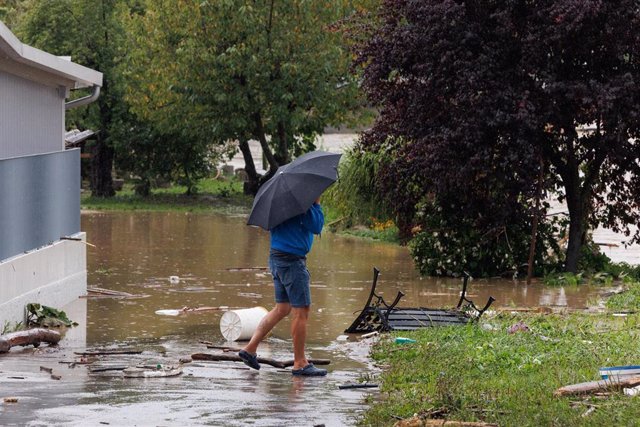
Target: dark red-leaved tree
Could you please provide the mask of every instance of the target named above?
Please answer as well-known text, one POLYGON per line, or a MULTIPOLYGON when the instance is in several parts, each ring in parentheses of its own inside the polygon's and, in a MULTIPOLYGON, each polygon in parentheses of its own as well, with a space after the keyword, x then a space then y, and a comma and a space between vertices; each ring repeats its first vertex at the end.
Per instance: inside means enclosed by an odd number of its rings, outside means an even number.
POLYGON ((394 159, 380 174, 381 187, 393 197, 402 228, 409 230, 415 217, 415 206, 428 192, 458 209, 465 208, 484 228, 512 220, 535 195, 539 169, 543 164, 546 190, 556 189, 567 204, 570 220, 566 270, 575 272, 587 230, 599 224, 628 232, 626 224, 639 222, 640 180, 640 146, 632 140, 640 134, 640 9, 637 0, 469 0, 384 0, 380 10, 380 23, 370 39, 356 47, 357 65, 362 66, 364 87, 370 99, 380 107, 381 115, 362 141, 365 150, 388 150, 394 159))

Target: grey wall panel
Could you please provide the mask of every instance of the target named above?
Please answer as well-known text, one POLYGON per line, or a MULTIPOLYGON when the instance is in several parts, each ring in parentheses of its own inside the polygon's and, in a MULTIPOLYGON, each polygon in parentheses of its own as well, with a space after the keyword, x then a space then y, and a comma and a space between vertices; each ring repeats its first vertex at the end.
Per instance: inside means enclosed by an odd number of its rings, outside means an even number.
POLYGON ((80 232, 80 149, 75 149, 53 153, 0 160, 0 261, 58 240, 63 236, 67 236, 80 232))
POLYGON ((64 99, 56 88, 47 86, 0 71, 0 159, 59 151, 64 149, 64 99))

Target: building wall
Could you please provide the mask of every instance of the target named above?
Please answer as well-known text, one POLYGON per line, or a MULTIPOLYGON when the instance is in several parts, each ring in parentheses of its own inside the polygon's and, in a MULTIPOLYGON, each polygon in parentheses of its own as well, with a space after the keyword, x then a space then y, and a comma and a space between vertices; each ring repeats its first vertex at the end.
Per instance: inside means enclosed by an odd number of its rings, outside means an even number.
POLYGON ((56 88, 39 84, 0 70, 0 159, 59 151, 64 150, 64 91, 56 88))
MULTIPOLYGON (((0 160, 0 262, 5 259, 47 245, 60 239, 80 232, 80 149, 74 149, 52 153, 0 160)), ((5 284, 0 281, 0 287, 5 284)))
MULTIPOLYGON (((6 325, 11 326, 16 323, 24 321, 26 303, 38 303, 56 308, 61 308, 74 301, 81 295, 86 294, 86 283, 87 279, 85 233, 79 233, 72 236, 80 240, 63 240, 30 252, 0 261, 0 331, 6 325)), ((84 319, 69 317, 73 320, 83 323, 84 319)))

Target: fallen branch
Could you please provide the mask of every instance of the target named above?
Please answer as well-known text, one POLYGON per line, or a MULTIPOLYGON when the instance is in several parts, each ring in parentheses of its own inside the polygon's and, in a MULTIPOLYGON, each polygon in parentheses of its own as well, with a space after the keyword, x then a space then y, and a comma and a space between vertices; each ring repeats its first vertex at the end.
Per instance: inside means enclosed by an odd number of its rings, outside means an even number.
MULTIPOLYGON (((106 289, 95 287, 87 287, 87 292, 99 295, 109 296, 113 296, 130 297, 134 296, 133 294, 121 291, 118 291, 106 289)), ((93 296, 91 295, 87 295, 83 297, 93 296)))
POLYGON ((81 239, 82 238, 77 238, 65 236, 61 236, 60 239, 61 240, 67 240, 80 242, 91 247, 96 247, 96 245, 90 243, 81 239))
POLYGON ((425 419, 418 416, 395 422, 394 427, 497 427, 497 424, 493 424, 481 422, 450 421, 442 419, 425 419))
POLYGON ((367 383, 359 383, 357 384, 346 384, 338 385, 339 389, 350 389, 369 388, 377 388, 379 384, 367 383))
POLYGON ((180 309, 166 309, 156 310, 155 313, 161 315, 165 315, 176 316, 185 313, 190 313, 210 311, 224 311, 229 310, 229 306, 209 307, 186 307, 186 306, 180 309))
POLYGON ((74 352, 74 354, 84 356, 108 355, 120 355, 141 354, 143 350, 105 350, 103 351, 96 351, 78 352, 74 352))
POLYGON ((228 351, 234 352, 238 352, 242 349, 240 348, 226 346, 214 345, 207 344, 206 347, 209 349, 216 349, 221 350, 224 352, 230 352, 228 351))
POLYGON ((33 345, 34 347, 38 347, 42 341, 51 344, 56 344, 60 341, 61 337, 59 332, 47 329, 39 328, 29 329, 29 330, 14 332, 0 336, 0 353, 4 353, 9 351, 11 347, 33 345))
MULTIPOLYGON (((223 361, 244 362, 238 355, 222 354, 213 354, 197 353, 191 355, 192 360, 211 361, 223 361)), ((283 369, 287 367, 291 367, 295 364, 293 360, 281 361, 274 360, 274 359, 258 357, 257 359, 259 363, 269 365, 278 368, 283 369)), ((324 359, 308 359, 309 362, 318 365, 329 365, 331 360, 324 359)))
POLYGON ((628 388, 640 385, 640 376, 632 376, 634 377, 620 378, 615 377, 603 380, 587 382, 564 386, 558 389, 554 392, 554 396, 561 396, 587 394, 612 390, 620 390, 623 388, 628 388))
POLYGON ((253 271, 264 271, 268 270, 268 267, 230 267, 232 268, 227 268, 224 270, 231 272, 253 271))

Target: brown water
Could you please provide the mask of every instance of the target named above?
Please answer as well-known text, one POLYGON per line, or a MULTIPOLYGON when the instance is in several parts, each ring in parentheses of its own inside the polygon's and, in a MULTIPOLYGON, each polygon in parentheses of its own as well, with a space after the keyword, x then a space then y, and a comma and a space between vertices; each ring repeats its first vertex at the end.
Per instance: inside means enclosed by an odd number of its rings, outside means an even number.
MULTIPOLYGON (((82 215, 82 228, 95 248, 88 247, 88 285, 140 295, 133 299, 93 298, 80 300, 72 311, 81 325, 70 333, 59 350, 13 351, 0 361, 0 389, 4 395, 20 396, 19 404, 0 406, 1 425, 228 425, 351 425, 364 406, 363 397, 376 391, 338 390, 338 385, 377 372, 367 359, 367 343, 337 339, 354 319, 368 297, 374 266, 382 271, 377 289, 389 303, 400 289, 406 294, 400 306, 450 307, 456 305, 461 288, 460 279, 423 279, 416 273, 406 248, 325 233, 317 239, 307 262, 312 275, 312 309, 307 342, 311 357, 332 359, 327 378, 293 379, 289 373, 265 366, 260 372, 250 371, 235 363, 198 363, 186 366, 184 376, 160 379, 124 379, 118 372, 106 376, 88 375, 85 365, 70 369, 57 362, 72 359, 77 348, 116 347, 136 347, 146 351, 140 356, 108 357, 110 363, 168 363, 197 352, 210 352, 199 340, 225 343, 218 326, 222 312, 193 313, 174 317, 155 314, 159 309, 178 309, 186 306, 271 307, 273 303, 271 278, 266 270, 269 241, 268 233, 245 225, 245 219, 209 214, 171 213, 88 213, 82 215), (55 382, 38 370, 40 365, 53 366, 63 379, 55 382), (8 379, 8 373, 25 379, 8 379), (170 276, 178 276, 178 283, 172 283, 170 276)), ((563 289, 506 280, 473 280, 467 295, 481 306, 491 294, 497 301, 494 306, 563 306, 579 308, 596 299, 599 289, 585 286, 563 289)), ((291 359, 289 322, 285 319, 261 348, 260 355, 281 359, 291 359)))

